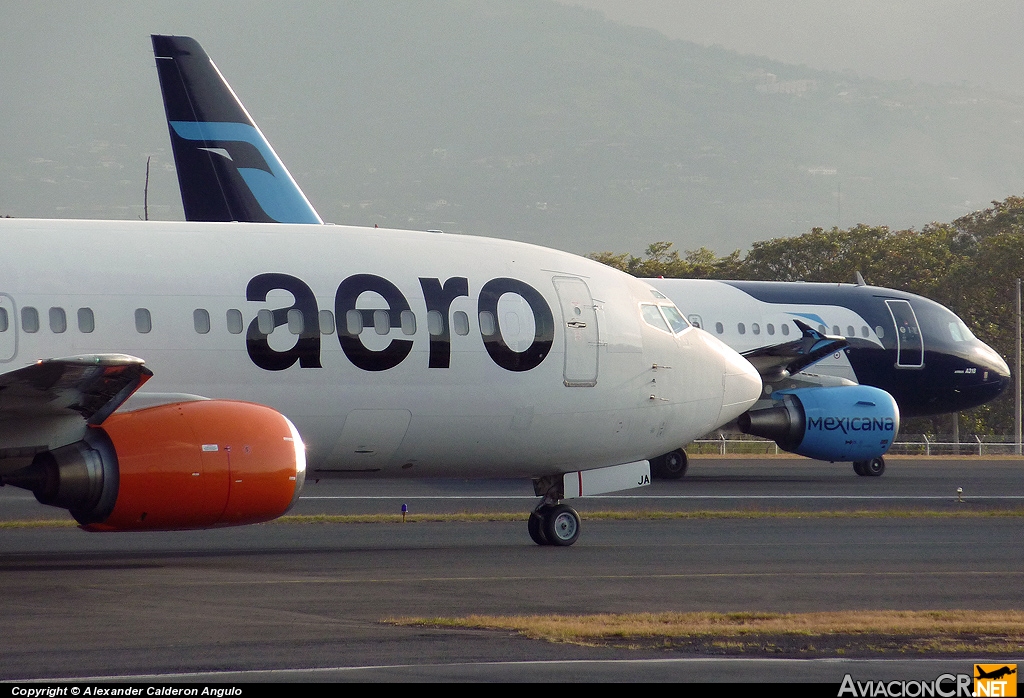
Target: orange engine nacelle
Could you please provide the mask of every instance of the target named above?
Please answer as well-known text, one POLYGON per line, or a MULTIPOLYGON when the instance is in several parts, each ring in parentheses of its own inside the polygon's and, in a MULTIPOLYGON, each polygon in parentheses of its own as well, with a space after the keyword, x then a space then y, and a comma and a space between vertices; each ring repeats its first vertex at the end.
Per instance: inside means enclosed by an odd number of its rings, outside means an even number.
POLYGON ((111 416, 99 427, 92 427, 85 440, 43 455, 33 467, 45 475, 43 484, 33 488, 40 502, 67 507, 86 531, 162 530, 193 529, 248 524, 271 520, 285 513, 297 499, 305 479, 304 446, 295 427, 283 415, 267 407, 251 403, 211 400, 170 404, 111 416))

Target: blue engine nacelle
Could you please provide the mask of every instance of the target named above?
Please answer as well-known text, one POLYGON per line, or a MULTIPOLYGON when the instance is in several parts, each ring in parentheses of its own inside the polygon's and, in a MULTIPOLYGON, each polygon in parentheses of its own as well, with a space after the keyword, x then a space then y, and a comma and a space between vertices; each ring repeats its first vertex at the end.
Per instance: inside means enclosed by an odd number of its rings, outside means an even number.
POLYGON ((815 459, 829 461, 866 461, 883 455, 890 447, 899 428, 899 410, 894 397, 877 387, 858 386, 818 387, 778 391, 772 394, 773 407, 747 412, 739 418, 738 425, 743 432, 772 439, 784 450, 815 459))

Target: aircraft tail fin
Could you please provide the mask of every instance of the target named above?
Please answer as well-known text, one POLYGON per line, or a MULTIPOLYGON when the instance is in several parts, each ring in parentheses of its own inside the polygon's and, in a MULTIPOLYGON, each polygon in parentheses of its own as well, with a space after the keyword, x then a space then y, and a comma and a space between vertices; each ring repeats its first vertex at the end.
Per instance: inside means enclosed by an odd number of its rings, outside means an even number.
POLYGON ((319 224, 323 222, 210 58, 197 41, 188 37, 151 35, 185 215, 188 221, 227 221, 319 224))

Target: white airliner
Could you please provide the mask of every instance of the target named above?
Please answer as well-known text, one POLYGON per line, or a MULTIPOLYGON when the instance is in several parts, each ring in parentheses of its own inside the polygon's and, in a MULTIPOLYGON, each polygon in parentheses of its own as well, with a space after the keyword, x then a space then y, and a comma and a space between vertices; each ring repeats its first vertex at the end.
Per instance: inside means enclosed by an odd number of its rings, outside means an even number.
POLYGON ((739 416, 758 398, 762 382, 750 364, 723 343, 687 322, 675 306, 645 283, 582 257, 510 241, 434 233, 348 227, 269 224, 0 219, 0 280, 0 473, 3 483, 31 489, 41 502, 67 508, 87 530, 175 529, 230 525, 273 519, 295 502, 305 476, 328 472, 386 476, 532 477, 541 502, 530 520, 530 533, 538 543, 569 545, 579 533, 579 518, 560 500, 647 484, 649 461, 739 416))

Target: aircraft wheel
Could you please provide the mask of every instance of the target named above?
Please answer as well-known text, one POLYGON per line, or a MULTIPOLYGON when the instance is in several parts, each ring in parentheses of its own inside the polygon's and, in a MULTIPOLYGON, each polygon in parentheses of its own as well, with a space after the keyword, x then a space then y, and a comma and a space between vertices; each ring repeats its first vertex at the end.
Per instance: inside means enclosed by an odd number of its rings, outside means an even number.
POLYGON ((531 538, 537 545, 550 545, 544 530, 545 529, 543 511, 534 510, 530 515, 528 522, 528 530, 531 538))
POLYGON ((855 472, 858 476, 865 476, 866 474, 865 469, 866 461, 854 461, 853 464, 853 468, 855 472))
POLYGON ((688 460, 687 455, 683 449, 677 449, 661 457, 661 463, 660 474, 667 479, 679 479, 684 476, 688 466, 688 460))
POLYGON ((679 479, 683 477, 688 466, 688 457, 683 449, 676 450, 650 460, 652 477, 660 479, 679 479))
POLYGON ((543 522, 545 535, 549 544, 559 546, 569 546, 576 542, 580 532, 580 520, 576 511, 567 505, 559 504, 547 510, 544 514, 543 522))
POLYGON ((865 462, 863 469, 865 475, 875 477, 881 476, 884 472, 885 468, 884 458, 880 456, 865 462))

